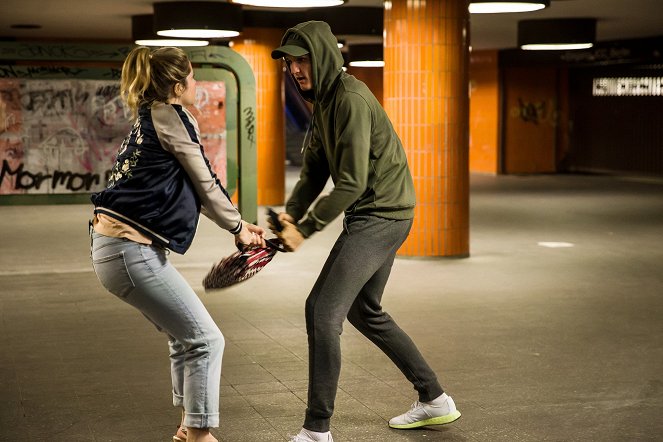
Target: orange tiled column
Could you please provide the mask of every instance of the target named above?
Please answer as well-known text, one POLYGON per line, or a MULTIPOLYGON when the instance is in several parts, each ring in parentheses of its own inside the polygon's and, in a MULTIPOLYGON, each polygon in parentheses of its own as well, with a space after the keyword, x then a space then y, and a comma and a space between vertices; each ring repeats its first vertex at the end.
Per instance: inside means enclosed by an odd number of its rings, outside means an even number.
POLYGON ((404 256, 433 257, 439 256, 464 257, 469 255, 469 179, 468 162, 469 138, 468 57, 469 25, 468 0, 392 0, 385 2, 384 79, 384 105, 405 148, 416 188, 417 204, 412 232, 398 254, 404 256))
POLYGON ((498 144, 499 146, 499 81, 498 50, 486 50, 484 51, 473 51, 470 58, 470 131, 471 135, 469 149, 469 167, 471 172, 485 173, 494 175, 500 172, 498 144))
POLYGON ((232 48, 243 56, 252 68, 256 79, 257 157, 257 171, 258 205, 283 205, 285 198, 285 127, 282 94, 282 70, 281 61, 271 59, 271 51, 279 45, 284 31, 280 29, 268 28, 244 28, 240 36, 233 40, 232 48))

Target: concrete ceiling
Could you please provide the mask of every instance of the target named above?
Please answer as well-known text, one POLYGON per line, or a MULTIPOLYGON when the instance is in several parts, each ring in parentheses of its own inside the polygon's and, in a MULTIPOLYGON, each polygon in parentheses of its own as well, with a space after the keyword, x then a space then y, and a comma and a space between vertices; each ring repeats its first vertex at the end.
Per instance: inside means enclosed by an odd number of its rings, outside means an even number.
MULTIPOLYGON (((152 1, 148 0, 3 0, 0 9, 0 37, 59 40, 129 40, 131 35, 130 23, 132 15, 152 13, 152 1), (17 24, 40 24, 41 29, 15 29, 10 26, 17 24)), ((648 37, 663 36, 663 0, 551 0, 551 7, 536 13, 476 15, 471 15, 471 42, 473 49, 499 49, 516 47, 516 30, 518 20, 534 18, 583 17, 597 18, 597 40, 601 41, 648 37)), ((366 6, 382 7, 383 0, 348 0, 343 7, 366 6)))

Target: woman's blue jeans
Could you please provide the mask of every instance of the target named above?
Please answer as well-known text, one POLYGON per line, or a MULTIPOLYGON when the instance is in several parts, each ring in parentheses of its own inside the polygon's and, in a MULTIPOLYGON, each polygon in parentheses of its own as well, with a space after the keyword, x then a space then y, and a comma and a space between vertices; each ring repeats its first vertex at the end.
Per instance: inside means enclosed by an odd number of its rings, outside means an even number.
POLYGON ((219 427, 219 396, 222 359, 225 341, 221 332, 195 292, 167 259, 167 249, 153 245, 144 245, 126 239, 109 237, 92 232, 92 259, 94 270, 104 287, 125 302, 136 308, 161 331, 168 335, 169 342, 173 398, 173 404, 185 410, 184 426, 198 428, 219 427))

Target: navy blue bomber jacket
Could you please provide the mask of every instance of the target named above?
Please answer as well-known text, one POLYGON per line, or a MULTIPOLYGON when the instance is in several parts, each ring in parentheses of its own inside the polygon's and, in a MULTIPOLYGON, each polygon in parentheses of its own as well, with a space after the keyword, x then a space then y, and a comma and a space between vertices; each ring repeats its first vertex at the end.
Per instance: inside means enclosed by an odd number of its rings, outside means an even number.
POLYGON ((106 188, 102 191, 91 196, 95 211, 114 218, 131 226, 157 243, 178 253, 185 253, 193 240, 201 211, 218 225, 234 234, 242 230, 241 216, 230 200, 229 196, 218 179, 204 153, 196 120, 183 106, 173 104, 155 103, 150 106, 143 106, 130 132, 121 145, 106 188))

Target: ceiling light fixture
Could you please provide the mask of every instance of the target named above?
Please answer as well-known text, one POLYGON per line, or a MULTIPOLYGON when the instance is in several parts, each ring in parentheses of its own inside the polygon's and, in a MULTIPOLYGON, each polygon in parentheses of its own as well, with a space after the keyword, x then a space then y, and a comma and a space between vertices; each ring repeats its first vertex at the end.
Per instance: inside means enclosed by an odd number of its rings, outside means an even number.
POLYGON ((485 13, 503 13, 526 12, 530 12, 540 10, 550 6, 550 0, 506 0, 502 1, 488 0, 472 0, 469 6, 469 12, 478 14, 485 13))
POLYGON ((521 49, 526 50, 574 50, 591 48, 595 42, 596 30, 596 19, 590 18, 559 18, 557 19, 545 19, 523 20, 518 23, 518 44, 521 49))
POLYGON ((152 46, 163 47, 167 46, 172 47, 201 47, 208 46, 209 42, 205 40, 188 39, 162 38, 157 38, 155 39, 141 39, 135 40, 135 44, 141 46, 152 46))
POLYGON ((164 46, 187 47, 197 47, 206 46, 210 43, 205 40, 183 39, 164 38, 155 34, 153 30, 153 14, 144 14, 142 15, 136 15, 132 16, 132 39, 136 45, 143 46, 164 46))
POLYGON ((383 54, 383 46, 380 44, 353 44, 348 46, 349 66, 354 67, 384 67, 383 54))
POLYGON ((154 29, 159 36, 181 38, 230 38, 238 36, 242 28, 242 10, 241 6, 228 3, 193 1, 183 1, 181 2, 162 2, 154 3, 154 29))
POLYGON ((340 6, 348 0, 231 0, 233 3, 251 6, 277 8, 299 8, 340 6))

